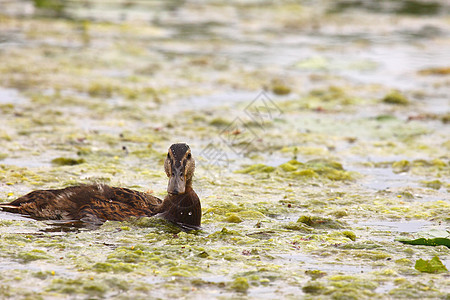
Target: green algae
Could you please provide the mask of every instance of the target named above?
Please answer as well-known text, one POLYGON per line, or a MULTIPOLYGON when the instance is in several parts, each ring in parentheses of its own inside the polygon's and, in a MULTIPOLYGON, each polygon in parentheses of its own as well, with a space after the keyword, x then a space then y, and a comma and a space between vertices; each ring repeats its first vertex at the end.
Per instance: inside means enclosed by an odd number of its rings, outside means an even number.
POLYGON ((78 159, 73 158, 59 157, 60 158, 56 158, 51 161, 54 165, 63 166, 71 166, 81 164, 86 162, 85 159, 82 158, 78 159))
POLYGON ((210 121, 209 124, 213 126, 220 127, 226 127, 230 125, 232 121, 224 119, 219 117, 220 118, 215 118, 210 121))
POLYGON ((350 239, 350 240, 355 241, 356 239, 357 238, 355 233, 351 231, 342 231, 342 234, 350 239))
MULTIPOLYGON (((415 271, 412 261, 420 257, 431 257, 439 251, 442 259, 447 253, 443 247, 410 247, 390 242, 397 232, 379 231, 376 226, 360 227, 352 224, 362 220, 399 222, 420 220, 436 226, 449 221, 448 202, 444 201, 448 170, 448 149, 441 125, 419 120, 403 121, 412 114, 401 105, 380 107, 376 97, 387 89, 373 84, 352 83, 333 72, 335 61, 323 45, 316 45, 320 59, 308 58, 297 67, 316 71, 306 75, 314 87, 311 91, 297 75, 286 75, 292 98, 278 102, 284 114, 276 120, 270 120, 249 148, 253 153, 245 157, 251 168, 266 159, 296 159, 277 166, 267 163, 241 173, 230 173, 245 159, 238 155, 216 174, 198 163, 194 186, 203 203, 203 231, 186 234, 171 224, 155 218, 143 218, 122 222, 108 222, 95 231, 47 233, 45 223, 20 220, 1 220, 0 258, 2 267, 11 268, 1 273, 0 295, 7 297, 38 298, 200 298, 221 296, 228 298, 254 297, 266 292, 270 298, 317 297, 339 299, 402 297, 445 298, 445 278, 415 271), (378 181, 373 176, 379 157, 390 162, 380 168, 393 168, 392 154, 409 163, 409 169, 398 173, 412 181, 401 180, 399 189, 376 186, 377 192, 361 187, 368 181, 378 181), (49 257, 30 261, 24 266, 43 270, 41 275, 13 264, 25 262, 17 255, 41 248, 49 257), (439 190, 410 187, 410 182, 420 184, 422 179, 427 182, 437 180, 443 184, 439 190), (367 179, 356 176, 354 160, 366 162, 367 179), (303 215, 314 226, 292 221, 303 215), (332 227, 337 218, 347 230, 332 227), (378 272, 366 272, 365 268, 375 268, 378 272), (227 217, 243 222, 227 222, 227 217)), ((27 101, 1 105, 2 122, 1 139, 4 166, 0 167, 1 201, 6 202, 37 188, 57 188, 71 184, 99 181, 144 190, 151 189, 163 197, 166 183, 161 166, 168 145, 175 139, 188 140, 197 157, 206 141, 214 141, 221 129, 244 112, 240 109, 249 103, 224 104, 222 108, 194 106, 182 99, 234 90, 258 90, 278 73, 263 67, 253 69, 247 61, 222 60, 208 53, 209 47, 224 47, 219 37, 223 28, 220 22, 201 26, 214 31, 214 37, 203 35, 187 44, 177 38, 173 40, 163 27, 150 22, 106 22, 8 17, 1 15, 2 28, 24 34, 26 47, 17 47, 12 43, 1 53, 0 80, 2 85, 33 92, 34 96, 21 92, 27 101), (72 157, 76 154, 87 162, 62 168, 48 163, 48 157, 72 157), (168 50, 178 45, 187 46, 189 53, 175 54, 168 50), (158 40, 158 53, 142 45, 158 40), (74 49, 67 45, 68 38, 75 45, 74 49)), ((320 10, 307 5, 279 4, 266 6, 246 4, 239 7, 253 29, 245 33, 266 45, 266 36, 279 33, 279 29, 314 28, 317 19, 324 20, 324 28, 342 26, 343 31, 355 21, 320 18, 320 10), (261 36, 259 15, 266 21, 268 10, 278 12, 261 36)), ((206 13, 212 10, 226 15, 228 10, 218 3, 204 8, 206 13)), ((349 47, 370 47, 370 37, 349 47)), ((246 119, 243 123, 256 131, 260 123, 246 119)), ((182 14, 191 15, 190 10, 180 4, 182 14)), ((435 97, 425 88, 423 99, 435 97)), ((167 26, 167 31, 177 32, 176 26, 167 26)), ((267 88, 276 94, 274 83, 267 88)))
POLYGON ((392 121, 396 121, 398 119, 394 116, 392 115, 388 115, 384 114, 383 115, 379 115, 375 117, 376 120, 382 122, 392 121))
POLYGON ((276 84, 272 86, 272 92, 277 95, 287 95, 291 93, 291 88, 287 86, 280 84, 276 84))
POLYGON ((331 285, 325 285, 324 282, 317 280, 313 280, 307 283, 302 289, 305 293, 317 296, 320 295, 327 295, 332 297, 332 299, 358 299, 374 296, 374 290, 379 286, 375 283, 370 281, 365 281, 353 276, 333 276, 328 279, 331 281, 331 285))
POLYGON ((298 218, 297 223, 302 223, 314 228, 326 228, 337 229, 344 228, 347 226, 344 222, 327 218, 320 217, 316 216, 306 216, 306 215, 298 218))
POLYGON ((398 173, 407 172, 410 170, 410 162, 406 160, 403 160, 395 162, 392 165, 393 171, 394 173, 398 173))
POLYGON ((381 100, 385 103, 397 105, 408 105, 410 101, 402 94, 398 91, 393 91, 389 93, 381 100))
POLYGON ((344 170, 344 169, 341 163, 334 161, 323 159, 315 159, 307 162, 306 161, 306 165, 311 167, 315 169, 320 169, 329 168, 337 170, 344 170))
POLYGON ((247 278, 243 277, 238 277, 231 283, 230 288, 235 290, 239 292, 246 292, 250 287, 250 285, 247 278))
POLYGON ((282 164, 277 167, 268 166, 264 164, 258 164, 252 165, 235 172, 240 173, 255 175, 266 173, 271 173, 275 172, 276 175, 289 178, 323 178, 334 181, 341 181, 352 180, 355 175, 344 170, 343 166, 338 162, 325 159, 315 159, 303 163, 293 160, 282 164))
POLYGON ((404 258, 399 259, 395 260, 395 263, 399 265, 406 266, 412 266, 413 264, 413 263, 410 259, 404 258))
POLYGON ((92 296, 101 296, 107 292, 109 286, 102 282, 96 281, 89 279, 80 278, 78 279, 66 279, 58 278, 53 280, 51 284, 48 288, 49 291, 55 291, 60 292, 64 294, 86 294, 92 296))
POLYGON ((430 181, 422 181, 422 184, 427 187, 430 188, 437 190, 438 190, 442 187, 443 183, 439 180, 434 180, 430 181))
POLYGON ((312 281, 310 282, 309 282, 302 287, 302 291, 307 294, 318 295, 325 293, 325 292, 327 289, 323 282, 312 281))
POLYGON ((426 260, 420 259, 416 261, 414 268, 419 271, 421 272, 432 273, 439 273, 448 272, 447 268, 445 267, 441 261, 438 256, 434 256, 431 260, 426 260))
POLYGON ((309 270, 305 271, 305 274, 311 277, 313 280, 321 278, 327 275, 327 273, 323 271, 319 270, 309 270))
POLYGON ((229 213, 225 220, 225 221, 229 223, 241 223, 242 221, 242 220, 238 215, 234 213, 229 213))
POLYGON ((123 272, 127 273, 133 271, 135 267, 133 264, 120 262, 118 263, 114 263, 98 262, 93 265, 92 269, 98 272, 104 273, 104 272, 108 273, 111 272, 118 273, 123 272))
POLYGON ((263 164, 254 164, 256 165, 249 166, 241 170, 237 171, 237 173, 241 173, 248 174, 252 175, 262 173, 270 173, 274 171, 275 169, 274 167, 265 165, 263 164))
POLYGON ((65 7, 64 3, 58 2, 60 1, 48 0, 35 0, 33 1, 37 9, 38 8, 43 9, 54 12, 58 14, 61 14, 63 11, 65 7))
POLYGON ((43 260, 51 258, 52 257, 48 255, 46 251, 42 250, 34 249, 35 250, 21 252, 18 254, 18 258, 22 260, 24 262, 28 262, 38 260, 43 260))
POLYGON ((288 223, 283 225, 283 228, 290 230, 301 231, 299 232, 309 233, 314 231, 314 229, 306 224, 301 222, 290 222, 288 223))
POLYGON ((296 161, 292 162, 294 163, 289 162, 279 165, 279 169, 280 167, 283 171, 288 172, 292 172, 297 170, 298 166, 296 165, 296 161))

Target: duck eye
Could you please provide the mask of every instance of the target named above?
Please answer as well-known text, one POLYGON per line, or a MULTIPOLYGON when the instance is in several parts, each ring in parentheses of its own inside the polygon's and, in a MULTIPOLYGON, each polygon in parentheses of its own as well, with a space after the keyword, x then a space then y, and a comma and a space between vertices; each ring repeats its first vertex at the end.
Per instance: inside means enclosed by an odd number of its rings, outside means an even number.
POLYGON ((187 159, 190 159, 191 158, 191 154, 190 152, 187 156, 187 159))

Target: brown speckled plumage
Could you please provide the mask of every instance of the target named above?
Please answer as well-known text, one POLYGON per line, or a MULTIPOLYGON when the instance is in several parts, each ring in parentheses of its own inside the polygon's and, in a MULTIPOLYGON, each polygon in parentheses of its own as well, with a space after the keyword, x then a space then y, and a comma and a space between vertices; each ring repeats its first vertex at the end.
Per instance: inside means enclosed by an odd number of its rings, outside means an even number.
POLYGON ((103 184, 91 185, 81 185, 55 190, 39 190, 31 192, 7 204, 0 204, 0 208, 5 211, 27 215, 37 219, 68 220, 78 220, 93 224, 100 224, 106 220, 113 220, 118 221, 125 220, 131 217, 138 217, 158 215, 180 226, 190 228, 199 228, 201 221, 201 207, 199 198, 192 188, 192 178, 196 164, 191 156, 189 145, 183 144, 175 144, 170 147, 165 164, 165 170, 169 178, 168 194, 163 201, 149 194, 125 188, 111 187, 103 184))

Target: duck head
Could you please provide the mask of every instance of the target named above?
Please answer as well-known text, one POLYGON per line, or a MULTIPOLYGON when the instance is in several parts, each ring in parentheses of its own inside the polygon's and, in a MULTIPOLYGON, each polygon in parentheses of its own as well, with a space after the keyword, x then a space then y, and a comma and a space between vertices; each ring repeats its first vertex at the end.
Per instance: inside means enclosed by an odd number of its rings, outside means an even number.
POLYGON ((165 163, 165 171, 169 179, 167 191, 168 195, 160 207, 158 215, 186 230, 199 229, 201 222, 201 205, 198 196, 192 188, 192 179, 195 168, 195 162, 188 145, 183 143, 170 145, 165 163))
POLYGON ((191 154, 191 151, 188 145, 184 143, 178 143, 170 146, 164 165, 166 174, 169 178, 168 186, 167 191, 170 195, 184 194, 187 186, 190 187, 192 183, 192 178, 194 173, 195 167, 195 161, 191 154))

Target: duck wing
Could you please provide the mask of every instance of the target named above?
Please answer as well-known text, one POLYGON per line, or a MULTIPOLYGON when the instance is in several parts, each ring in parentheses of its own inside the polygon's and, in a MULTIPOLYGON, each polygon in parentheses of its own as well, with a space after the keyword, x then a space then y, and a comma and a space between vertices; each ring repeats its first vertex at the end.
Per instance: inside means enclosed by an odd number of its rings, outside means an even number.
POLYGON ((154 215, 162 200, 149 194, 125 188, 112 187, 101 184, 96 185, 84 185, 76 186, 55 190, 38 190, 27 194, 7 204, 0 204, 0 208, 6 211, 28 215, 37 219, 70 220, 80 220, 91 223, 101 223, 107 220, 125 220, 132 216, 137 217, 154 215))

